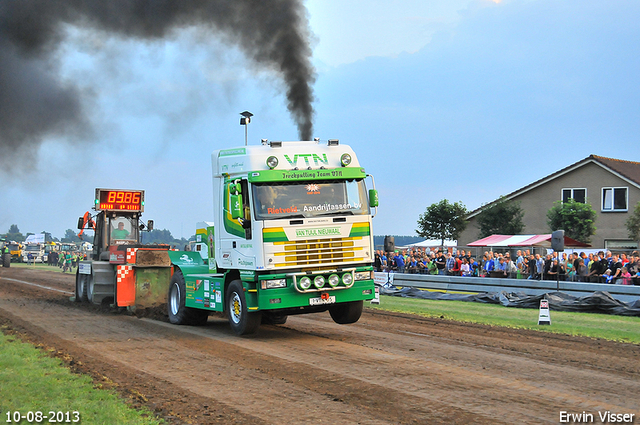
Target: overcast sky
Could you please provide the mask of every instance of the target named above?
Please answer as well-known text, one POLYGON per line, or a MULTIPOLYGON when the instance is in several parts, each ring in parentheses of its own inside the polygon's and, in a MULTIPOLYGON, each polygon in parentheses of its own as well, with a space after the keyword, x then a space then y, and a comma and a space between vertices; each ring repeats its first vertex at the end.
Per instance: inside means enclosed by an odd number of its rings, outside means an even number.
MULTIPOLYGON (((638 138, 640 131, 640 1, 533 0, 491 1, 433 0, 307 0, 306 5, 311 32, 312 62, 316 67, 314 137, 335 138, 353 147, 368 173, 374 174, 381 204, 374 222, 374 234, 415 235, 416 221, 427 206, 444 198, 461 202, 471 210, 593 154, 640 162, 638 138)), ((239 125, 239 113, 247 109, 255 115, 248 129, 249 143, 258 144, 260 139, 296 140, 299 132, 286 107, 283 85, 276 75, 245 58, 240 49, 195 28, 178 31, 163 39, 144 42, 68 25, 49 67, 58 67, 60 78, 85 91, 93 129, 85 134, 47 136, 41 145, 34 145, 25 159, 0 173, 0 233, 16 223, 23 233, 47 231, 60 238, 91 205, 95 187, 143 189, 147 192, 144 219, 153 219, 157 229, 169 229, 175 237, 191 237, 197 221, 213 220, 210 153, 214 150, 244 144, 244 128, 239 125)))

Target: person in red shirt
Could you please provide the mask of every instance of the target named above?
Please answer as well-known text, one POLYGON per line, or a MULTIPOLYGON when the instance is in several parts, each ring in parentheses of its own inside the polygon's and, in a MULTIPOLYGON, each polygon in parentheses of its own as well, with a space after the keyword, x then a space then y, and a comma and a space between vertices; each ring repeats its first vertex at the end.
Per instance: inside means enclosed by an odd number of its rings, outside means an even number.
POLYGON ((624 267, 629 261, 629 259, 628 259, 626 254, 625 253, 621 253, 623 254, 620 254, 620 261, 624 267))
POLYGON ((453 275, 458 276, 460 276, 462 262, 460 258, 461 257, 455 257, 455 262, 453 267, 451 271, 452 271, 453 275))

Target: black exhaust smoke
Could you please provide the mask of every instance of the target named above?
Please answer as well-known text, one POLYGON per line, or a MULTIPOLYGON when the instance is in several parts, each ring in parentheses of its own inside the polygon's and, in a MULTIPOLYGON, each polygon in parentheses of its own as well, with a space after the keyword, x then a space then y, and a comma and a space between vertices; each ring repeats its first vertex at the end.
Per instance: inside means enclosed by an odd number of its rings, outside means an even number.
POLYGON ((91 124, 85 111, 83 92, 77 87, 62 82, 56 72, 55 54, 57 46, 63 41, 65 24, 100 30, 138 39, 159 40, 181 28, 197 26, 219 35, 223 40, 239 46, 247 56, 262 67, 275 71, 282 76, 285 85, 288 109, 297 125, 300 139, 309 141, 312 135, 313 99, 312 85, 315 81, 315 72, 310 59, 309 32, 305 8, 299 0, 21 0, 0 2, 0 161, 5 169, 16 165, 16 160, 34 156, 44 138, 54 136, 76 139, 87 138, 91 131, 91 124))

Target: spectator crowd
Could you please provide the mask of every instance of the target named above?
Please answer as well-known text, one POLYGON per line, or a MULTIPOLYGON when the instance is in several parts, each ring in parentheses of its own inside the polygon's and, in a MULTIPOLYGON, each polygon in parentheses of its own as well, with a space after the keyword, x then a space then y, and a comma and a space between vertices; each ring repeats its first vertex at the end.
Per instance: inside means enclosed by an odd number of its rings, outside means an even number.
POLYGON ((456 252, 428 251, 424 248, 391 252, 376 251, 374 265, 375 271, 440 275, 513 278, 543 280, 553 280, 630 285, 640 285, 640 259, 638 251, 633 251, 628 257, 625 253, 613 254, 609 251, 594 253, 553 253, 545 255, 531 254, 529 250, 517 250, 513 259, 508 251, 504 253, 489 251, 485 251, 482 258, 476 258, 469 252, 462 250, 456 252))
POLYGON ((63 272, 73 272, 73 268, 77 268, 79 261, 86 260, 88 255, 85 253, 66 251, 55 251, 49 253, 47 257, 47 265, 52 266, 57 266, 62 269, 63 272))

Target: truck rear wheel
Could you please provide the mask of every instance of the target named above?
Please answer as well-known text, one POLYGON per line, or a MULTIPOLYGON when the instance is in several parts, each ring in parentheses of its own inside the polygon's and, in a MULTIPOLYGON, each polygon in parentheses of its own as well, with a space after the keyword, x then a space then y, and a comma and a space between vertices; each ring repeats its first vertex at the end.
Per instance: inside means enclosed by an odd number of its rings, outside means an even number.
POLYGON ((11 254, 9 253, 4 253, 2 256, 2 266, 5 267, 10 267, 11 258, 11 254))
POLYGON ((361 316, 363 309, 363 301, 352 301, 354 302, 341 303, 330 307, 329 310, 331 316, 334 321, 339 324, 349 324, 357 322, 361 316))
POLYGON ((249 312, 247 306, 244 290, 241 281, 235 280, 229 284, 226 300, 227 313, 232 330, 238 335, 243 335, 255 333, 260 325, 262 316, 262 312, 249 312))
POLYGON ((84 274, 76 273, 76 279, 75 302, 88 302, 87 288, 87 284, 89 275, 84 274))
POLYGON ((167 304, 167 309, 170 323, 181 325, 202 325, 206 323, 209 315, 209 311, 190 308, 185 306, 186 287, 184 277, 181 271, 177 270, 173 275, 170 283, 167 304))

